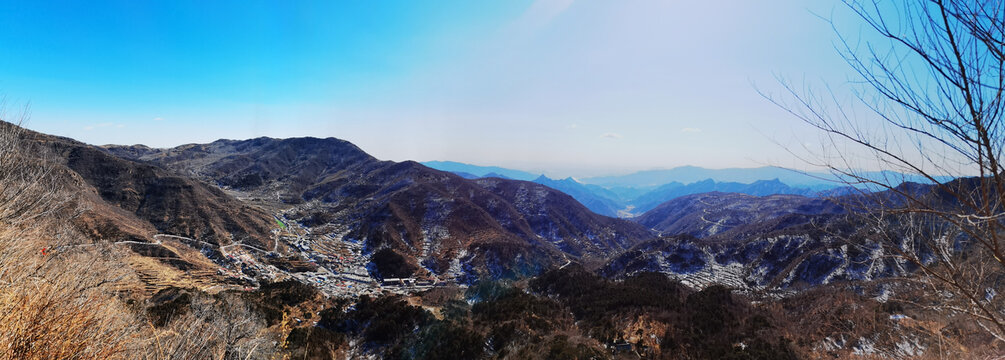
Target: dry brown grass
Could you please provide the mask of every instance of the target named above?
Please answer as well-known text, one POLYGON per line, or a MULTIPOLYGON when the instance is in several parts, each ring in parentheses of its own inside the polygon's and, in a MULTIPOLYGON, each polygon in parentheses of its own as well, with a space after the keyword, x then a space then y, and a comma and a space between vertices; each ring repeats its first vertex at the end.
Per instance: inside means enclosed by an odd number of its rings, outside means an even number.
POLYGON ((221 359, 245 360, 250 359, 271 359, 277 356, 278 345, 283 337, 266 327, 264 319, 257 315, 246 301, 233 294, 209 295, 205 293, 195 296, 188 312, 174 319, 164 329, 155 329, 150 325, 154 338, 146 343, 142 355, 135 357, 145 359, 221 359))
POLYGON ((52 170, 57 168, 45 155, 22 140, 23 129, 0 121, 0 359, 107 359, 126 358, 131 343, 136 340, 135 321, 107 289, 125 274, 104 251, 96 246, 78 246, 80 237, 68 224, 76 209, 73 205, 74 194, 63 188, 52 170))
MULTIPOLYGON (((189 308, 187 313, 172 321, 164 328, 153 327, 136 300, 143 301, 139 274, 128 265, 136 256, 118 245, 88 241, 73 220, 85 213, 87 185, 36 143, 25 139, 27 134, 21 127, 4 122, 3 104, 0 98, 0 359, 259 359, 274 358, 282 335, 266 328, 264 320, 240 297, 232 294, 202 295, 189 308), (125 298, 130 298, 132 305, 127 305, 125 298)), ((211 262, 200 256, 194 262, 211 269, 211 262)), ((197 252, 181 247, 174 249, 181 253, 197 252)), ((153 268, 168 268, 153 261, 153 268)), ((173 280, 158 276, 157 280, 173 280)), ((195 281, 189 285, 204 285, 195 281)), ((161 276, 163 271, 152 271, 161 276)))
POLYGON ((6 230, 0 237, 0 246, 6 250, 0 263, 3 273, 0 280, 0 359, 106 359, 127 358, 129 347, 137 338, 134 317, 106 290, 116 272, 92 253, 49 252, 45 256, 35 250, 43 247, 36 236, 23 233, 15 235, 6 230))

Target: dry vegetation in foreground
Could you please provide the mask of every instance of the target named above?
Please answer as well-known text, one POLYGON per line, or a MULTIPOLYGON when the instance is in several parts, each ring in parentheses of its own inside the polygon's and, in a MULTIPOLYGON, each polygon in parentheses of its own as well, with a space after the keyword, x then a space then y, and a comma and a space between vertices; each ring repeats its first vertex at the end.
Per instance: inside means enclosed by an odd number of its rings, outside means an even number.
POLYGON ((128 291, 136 288, 137 274, 126 264, 127 253, 111 244, 92 242, 72 225, 72 221, 85 207, 75 193, 77 179, 60 172, 61 166, 36 145, 23 139, 24 129, 0 120, 0 359, 251 359, 274 358, 280 336, 267 330, 266 322, 253 312, 248 301, 231 294, 209 297, 202 295, 193 301, 184 314, 168 314, 170 321, 156 327, 143 302, 136 302, 128 291))
POLYGON ((134 344, 138 336, 135 320, 109 292, 109 276, 115 276, 116 271, 105 260, 86 252, 40 253, 43 247, 49 246, 36 231, 7 231, 0 233, 0 269, 0 359, 106 359, 125 358, 129 345, 134 344))
POLYGON ((134 321, 109 291, 113 282, 125 275, 122 269, 111 265, 111 258, 99 256, 102 252, 94 246, 77 247, 72 243, 80 237, 72 229, 64 225, 73 214, 73 194, 67 192, 57 183, 47 160, 21 141, 22 128, 0 123, 0 171, 0 359, 112 359, 125 357, 129 344, 134 344, 138 335, 134 321))

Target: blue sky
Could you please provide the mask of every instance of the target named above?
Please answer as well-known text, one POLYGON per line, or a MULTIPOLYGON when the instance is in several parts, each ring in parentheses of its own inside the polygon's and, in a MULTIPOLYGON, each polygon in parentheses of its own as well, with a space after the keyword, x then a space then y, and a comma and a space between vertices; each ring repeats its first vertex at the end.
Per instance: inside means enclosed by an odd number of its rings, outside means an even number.
POLYGON ((161 147, 226 138, 332 136, 349 140, 379 158, 393 160, 448 160, 542 171, 554 176, 586 176, 688 165, 716 168, 770 165, 799 166, 781 145, 810 143, 816 135, 756 94, 755 86, 770 92, 778 91, 775 75, 841 86, 850 77, 846 66, 833 48, 834 34, 829 24, 816 16, 833 17, 854 34, 858 26, 837 2, 826 0, 623 1, 529 0, 521 1, 384 1, 266 2, 262 1, 78 2, 0 2, 0 50, 0 93, 6 96, 9 108, 31 103, 30 128, 95 144, 144 144, 161 147))

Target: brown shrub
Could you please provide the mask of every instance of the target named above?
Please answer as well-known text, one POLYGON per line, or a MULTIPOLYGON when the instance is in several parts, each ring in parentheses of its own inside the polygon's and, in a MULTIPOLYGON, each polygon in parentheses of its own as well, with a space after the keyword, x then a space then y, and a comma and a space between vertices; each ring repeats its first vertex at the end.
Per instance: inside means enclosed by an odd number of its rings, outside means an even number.
MULTIPOLYGON (((24 130, 17 126, 0 121, 0 359, 108 359, 125 358, 129 344, 137 338, 133 318, 111 294, 111 287, 124 273, 119 266, 112 266, 106 251, 93 245, 81 246, 73 242, 80 237, 67 224, 75 209, 70 206, 75 195, 64 190, 58 181, 47 158, 22 140, 24 130)), ((4 117, 0 103, 0 120, 4 117)))

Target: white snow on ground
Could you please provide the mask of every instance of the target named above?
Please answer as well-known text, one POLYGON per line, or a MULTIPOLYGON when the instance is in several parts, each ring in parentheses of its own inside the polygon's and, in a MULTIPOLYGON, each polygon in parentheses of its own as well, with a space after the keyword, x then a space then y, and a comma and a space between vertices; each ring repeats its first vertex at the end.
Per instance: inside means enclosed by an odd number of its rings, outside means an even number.
POLYGON ((726 265, 720 264, 714 260, 714 256, 709 249, 703 249, 702 258, 706 261, 706 266, 700 270, 692 273, 683 274, 675 272, 671 263, 667 260, 666 256, 655 256, 651 259, 656 262, 657 271, 690 287, 698 289, 702 289, 711 285, 719 284, 739 290, 750 290, 755 289, 745 283, 745 268, 743 264, 737 263, 730 263, 726 265))
POLYGON ((873 298, 875 300, 880 303, 885 303, 889 301, 891 294, 892 296, 892 291, 886 285, 882 285, 880 287, 881 289, 881 293, 877 296, 873 298))
MULTIPOLYGON (((701 289, 711 285, 718 284, 741 290, 749 290, 750 288, 744 280, 745 273, 745 269, 743 265, 738 263, 733 263, 726 265, 722 265, 709 258, 708 265, 700 271, 689 274, 674 274, 664 271, 672 277, 677 279, 682 283, 693 288, 701 289)), ((661 263, 661 268, 665 265, 661 263)))
MULTIPOLYGON (((836 276, 841 275, 845 273, 847 268, 850 261, 847 251, 849 246, 846 244, 841 245, 839 251, 841 252, 837 256, 842 260, 841 264, 830 272, 821 282, 821 284, 827 284, 831 282, 836 276)), ((828 255, 829 254, 833 255, 833 251, 828 251, 828 255)))
POLYGON ((919 356, 923 355, 925 348, 917 337, 912 336, 910 339, 906 338, 896 344, 896 348, 893 349, 895 358, 903 358, 919 356))
MULTIPOLYGON (((876 356, 884 358, 891 358, 900 359, 917 357, 923 355, 926 348, 922 345, 920 340, 915 336, 905 337, 891 349, 881 349, 877 348, 874 340, 863 337, 860 337, 851 348, 854 355, 861 356, 876 356)), ((820 342, 813 347, 813 351, 819 353, 839 351, 847 348, 848 342, 844 335, 840 335, 838 338, 826 337, 820 342)))
POLYGON ((853 354, 861 356, 868 355, 873 355, 877 353, 877 349, 873 340, 860 337, 855 346, 853 346, 853 354))
POLYGON ((825 337, 821 343, 813 347, 813 351, 833 351, 843 349, 845 345, 846 341, 844 335, 841 335, 839 339, 834 339, 830 337, 825 337))
POLYGON ((439 251, 441 241, 450 237, 449 231, 445 225, 445 221, 451 210, 450 203, 441 198, 429 198, 425 204, 426 210, 420 226, 422 230, 422 243, 419 256, 417 258, 420 264, 424 264, 431 254, 439 251))
POLYGON ((747 279, 754 283, 764 283, 771 269, 769 266, 764 265, 758 266, 754 268, 752 272, 748 274, 747 279))
POLYGON ((866 271, 864 280, 870 281, 874 278, 874 274, 879 274, 883 272, 886 267, 882 259, 886 258, 883 246, 877 246, 870 254, 870 265, 867 271, 866 271))
POLYGON ((533 187, 533 193, 526 184, 523 184, 517 189, 513 203, 520 212, 530 215, 542 215, 546 214, 546 210, 545 202, 548 192, 547 188, 540 186, 533 187))
POLYGON ((450 262, 450 265, 447 271, 447 277, 452 278, 457 278, 464 275, 463 267, 461 262, 468 254, 467 250, 462 248, 457 253, 450 262))

